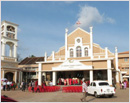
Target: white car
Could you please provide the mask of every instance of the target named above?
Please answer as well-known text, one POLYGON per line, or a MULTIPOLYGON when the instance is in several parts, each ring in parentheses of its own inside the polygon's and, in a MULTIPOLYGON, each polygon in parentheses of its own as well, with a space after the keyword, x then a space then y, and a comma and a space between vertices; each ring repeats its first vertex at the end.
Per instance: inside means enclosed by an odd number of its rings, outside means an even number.
POLYGON ((96 97, 102 96, 106 96, 113 97, 115 93, 115 88, 110 86, 108 83, 109 82, 103 81, 95 81, 91 82, 91 83, 88 87, 88 94, 94 95, 96 97))

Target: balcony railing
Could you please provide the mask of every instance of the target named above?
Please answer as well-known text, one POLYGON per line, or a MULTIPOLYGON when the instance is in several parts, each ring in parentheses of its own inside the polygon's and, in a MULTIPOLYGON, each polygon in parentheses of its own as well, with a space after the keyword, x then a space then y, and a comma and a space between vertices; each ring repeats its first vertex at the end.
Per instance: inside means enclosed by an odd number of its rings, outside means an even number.
POLYGON ((2 58, 2 60, 11 61, 16 61, 16 58, 13 57, 1 56, 2 58))

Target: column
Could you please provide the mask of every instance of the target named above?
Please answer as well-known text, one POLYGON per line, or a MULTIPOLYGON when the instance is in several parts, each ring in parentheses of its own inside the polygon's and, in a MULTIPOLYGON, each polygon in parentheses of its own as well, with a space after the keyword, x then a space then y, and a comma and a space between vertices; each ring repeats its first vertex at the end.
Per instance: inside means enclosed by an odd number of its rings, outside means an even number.
POLYGON ((93 70, 90 70, 90 84, 93 80, 93 70))
POLYGON ((5 46, 6 44, 2 42, 2 56, 5 56, 5 46))
POLYGON ((68 55, 67 50, 67 41, 68 29, 66 27, 65 32, 65 59, 66 61, 68 56, 67 53, 68 55))
POLYGON ((19 83, 21 83, 21 74, 19 70, 19 83))
POLYGON ((91 55, 91 59, 93 59, 93 32, 92 31, 93 27, 90 27, 90 44, 91 50, 90 48, 91 55))
POLYGON ((53 85, 56 85, 56 72, 53 72, 53 85))
POLYGON ((4 79, 5 72, 3 69, 3 77, 4 79))
POLYGON ((105 58, 108 58, 108 49, 109 48, 105 47, 105 58))
POLYGON ((13 54, 13 45, 10 45, 10 57, 13 57, 12 52, 13 54))
POLYGON ((42 80, 42 76, 41 72, 42 68, 42 63, 39 63, 39 68, 37 69, 39 69, 38 73, 39 71, 38 76, 38 85, 41 85, 42 80))
POLYGON ((23 72, 21 70, 20 74, 21 72, 21 83, 23 80, 23 72))
POLYGON ((120 72, 116 71, 116 82, 119 83, 119 73, 120 72))
POLYGON ((120 80, 122 83, 123 80, 122 73, 120 71, 120 80))
POLYGON ((111 64, 111 60, 107 60, 107 76, 109 85, 112 85, 112 75, 111 64))
POLYGON ((14 45, 14 58, 16 58, 15 61, 17 61, 17 47, 18 46, 14 45))
POLYGON ((52 61, 56 60, 55 59, 55 53, 56 52, 52 51, 52 61))
POLYGON ((15 83, 17 83, 17 71, 15 71, 15 83))
POLYGON ((5 22, 4 24, 4 36, 6 36, 7 28, 7 26, 5 22))
POLYGON ((118 54, 117 47, 115 47, 115 59, 116 71, 116 82, 119 83, 119 75, 118 62, 118 54))
POLYGON ((45 51, 45 58, 44 60, 46 63, 47 59, 47 53, 45 51))
POLYGON ((17 27, 15 27, 15 39, 17 39, 17 27))

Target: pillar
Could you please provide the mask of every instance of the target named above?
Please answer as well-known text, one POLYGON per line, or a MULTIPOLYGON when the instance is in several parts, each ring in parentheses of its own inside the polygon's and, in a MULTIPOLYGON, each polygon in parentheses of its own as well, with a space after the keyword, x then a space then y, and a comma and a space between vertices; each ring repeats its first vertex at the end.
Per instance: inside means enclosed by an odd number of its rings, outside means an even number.
POLYGON ((23 80, 23 72, 22 71, 20 72, 21 76, 21 83, 23 80))
POLYGON ((21 83, 21 74, 19 70, 19 83, 21 83))
POLYGON ((56 60, 55 59, 55 53, 56 52, 52 51, 52 61, 56 60))
POLYGON ((111 60, 107 60, 107 76, 109 85, 112 85, 112 75, 111 64, 111 60))
POLYGON ((46 63, 47 59, 47 53, 45 51, 45 56, 44 60, 46 63))
POLYGON ((118 54, 117 47, 115 47, 115 59, 116 71, 116 82, 119 83, 119 75, 118 62, 118 54))
POLYGON ((13 57, 12 52, 13 54, 13 45, 10 45, 10 52, 9 56, 12 57, 13 57))
POLYGON ((4 36, 6 36, 7 28, 7 24, 5 22, 4 24, 4 36))
POLYGON ((42 80, 42 76, 41 72, 42 68, 42 63, 39 63, 39 68, 37 69, 39 69, 38 73, 39 71, 38 76, 38 85, 41 85, 42 80))
POLYGON ((123 80, 122 73, 120 71, 120 80, 122 83, 123 80))
POLYGON ((5 56, 5 46, 6 44, 2 42, 2 56, 5 56))
POLYGON ((68 29, 66 27, 65 32, 65 59, 66 61, 68 56, 67 49, 67 41, 68 29))
POLYGON ((108 58, 108 49, 109 48, 105 47, 105 58, 108 58))
POLYGON ((56 85, 56 73, 57 72, 53 71, 53 85, 56 85))
POLYGON ((90 27, 90 44, 91 50, 90 48, 91 55, 91 59, 93 59, 93 32, 92 31, 93 27, 90 27))
POLYGON ((93 70, 90 70, 90 83, 93 82, 93 70))
POLYGON ((17 27, 15 27, 15 39, 17 39, 17 27))
POLYGON ((15 71, 15 83, 17 83, 17 71, 15 71))
POLYGON ((2 75, 4 79, 5 71, 3 69, 3 75, 2 75))
POLYGON ((119 73, 120 72, 116 71, 116 82, 119 83, 119 73))
POLYGON ((18 46, 14 45, 14 58, 16 58, 15 61, 17 61, 17 47, 18 46))

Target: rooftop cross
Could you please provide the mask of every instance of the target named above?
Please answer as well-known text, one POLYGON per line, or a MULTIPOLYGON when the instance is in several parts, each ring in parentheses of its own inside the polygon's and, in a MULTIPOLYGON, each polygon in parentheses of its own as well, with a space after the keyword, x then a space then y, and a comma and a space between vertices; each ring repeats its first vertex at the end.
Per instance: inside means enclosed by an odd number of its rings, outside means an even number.
POLYGON ((79 22, 81 21, 77 21, 76 23, 78 26, 79 27, 81 23, 79 22))

